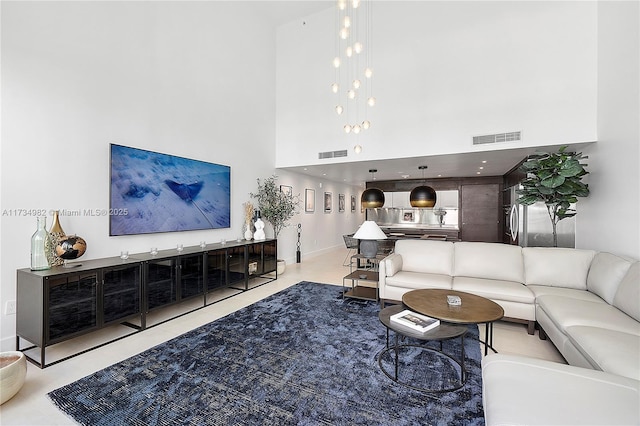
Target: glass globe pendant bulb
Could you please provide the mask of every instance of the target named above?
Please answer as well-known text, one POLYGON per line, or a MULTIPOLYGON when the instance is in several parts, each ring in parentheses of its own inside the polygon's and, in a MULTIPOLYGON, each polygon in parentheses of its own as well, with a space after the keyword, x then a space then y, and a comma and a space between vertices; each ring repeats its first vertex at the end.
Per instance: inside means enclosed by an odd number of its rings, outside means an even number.
POLYGON ((376 102, 376 98, 374 97, 369 97, 367 101, 367 104, 372 107, 375 106, 376 102))
POLYGON ((342 114, 344 109, 343 108, 341 105, 337 105, 335 108, 336 113, 339 115, 341 115, 342 114))
POLYGON ((353 81, 353 86, 355 89, 359 89, 361 86, 361 81, 357 79, 353 81))
POLYGON ((373 72, 371 68, 367 67, 365 70, 365 77, 370 78, 372 77, 373 72))
POLYGON ((338 93, 339 89, 339 85, 337 83, 333 83, 331 86, 331 91, 334 93, 338 93))
POLYGON ((347 95, 349 99, 355 99, 355 95, 356 95, 354 90, 353 89, 349 89, 351 90, 348 90, 347 95))
POLYGON ((346 4, 347 4, 346 0, 338 0, 338 7, 341 11, 342 10, 346 9, 346 4))
POLYGON ((354 9, 359 7, 360 3, 360 0, 352 0, 352 5, 354 9))
POLYGON ((353 48, 350 46, 346 48, 345 53, 347 57, 352 57, 353 53, 353 48))
POLYGON ((362 43, 358 42, 356 42, 353 47, 356 54, 362 53, 363 47, 362 43))
POLYGON ((359 124, 355 124, 352 128, 352 130, 354 133, 355 134, 359 134, 361 130, 361 126, 359 124))
POLYGON ((339 57, 335 57, 332 62, 334 67, 339 69, 341 62, 339 57))
POLYGON ((360 145, 355 145, 354 147, 354 151, 357 155, 358 154, 362 152, 362 146, 360 145))
POLYGON ((346 28, 342 28, 339 34, 341 39, 346 40, 349 36, 349 30, 346 28))
POLYGON ((347 124, 344 126, 344 130, 346 134, 349 134, 350 133, 352 129, 351 125, 347 124))
POLYGON ((351 25, 351 18, 349 16, 345 16, 343 21, 343 25, 345 28, 349 28, 351 25))
POLYGON ((368 130, 370 128, 371 124, 369 120, 364 120, 362 123, 362 127, 364 130, 368 130))

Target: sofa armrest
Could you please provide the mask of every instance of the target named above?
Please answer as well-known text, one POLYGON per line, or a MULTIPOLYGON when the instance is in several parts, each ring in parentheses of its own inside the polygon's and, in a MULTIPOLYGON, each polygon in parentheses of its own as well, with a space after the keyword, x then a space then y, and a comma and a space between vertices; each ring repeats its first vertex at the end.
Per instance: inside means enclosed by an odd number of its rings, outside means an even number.
POLYGON ((398 272, 402 270, 403 264, 402 256, 396 253, 393 253, 381 261, 381 267, 384 262, 384 269, 381 269, 379 272, 385 276, 394 276, 398 272))

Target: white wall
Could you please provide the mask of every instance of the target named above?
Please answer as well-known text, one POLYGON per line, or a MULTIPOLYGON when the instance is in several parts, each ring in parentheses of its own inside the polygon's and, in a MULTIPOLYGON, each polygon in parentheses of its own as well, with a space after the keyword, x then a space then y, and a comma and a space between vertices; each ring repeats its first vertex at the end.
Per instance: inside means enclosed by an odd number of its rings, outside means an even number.
MULTIPOLYGON (((364 220, 364 215, 361 211, 360 198, 362 192, 361 188, 326 180, 317 180, 305 175, 293 173, 283 170, 277 170, 278 184, 291 186, 294 195, 300 195, 300 212, 291 219, 290 226, 281 231, 278 241, 278 253, 280 257, 286 260, 288 264, 296 262, 297 225, 301 224, 301 253, 302 263, 306 258, 320 253, 329 248, 340 246, 344 247, 343 235, 354 233, 364 220), (315 193, 315 212, 305 212, 305 189, 313 189, 315 193), (333 204, 331 213, 325 213, 323 209, 324 192, 332 193, 333 204), (338 206, 339 194, 345 194, 345 212, 340 212, 338 206), (356 198, 356 209, 352 212, 350 206, 351 195, 356 198)), ((268 224, 267 236, 273 236, 272 229, 268 224)))
POLYGON ((640 37, 639 24, 640 8, 638 2, 615 2, 603 1, 598 4, 598 142, 583 153, 589 155, 588 179, 591 195, 577 203, 578 214, 576 218, 576 245, 580 248, 589 248, 640 258, 640 174, 638 166, 640 162, 640 92, 639 84, 640 74, 640 37))
MULTIPOLYGON (((2 124, 1 165, 0 268, 1 350, 14 349, 15 315, 4 316, 5 301, 16 299, 16 269, 29 267, 30 238, 36 227, 35 217, 19 213, 18 209, 100 209, 109 208, 109 143, 117 143, 232 166, 231 227, 226 229, 109 238, 108 217, 60 217, 66 234, 76 233, 86 239, 89 248, 80 260, 113 256, 127 248, 131 253, 149 251, 149 247, 170 248, 178 244, 195 245, 202 240, 211 242, 240 237, 243 223, 242 205, 256 188, 256 178, 273 175, 275 160, 275 32, 248 2, 2 2, 2 124)), ((353 230, 355 220, 341 221, 347 214, 324 215, 318 210, 314 216, 303 216, 303 257, 341 243, 341 233, 353 230), (323 230, 318 237, 312 237, 312 231, 323 230)), ((295 244, 288 229, 282 232, 281 256, 295 262, 295 244)), ((290 174, 285 177, 296 187, 319 185, 290 174)), ((336 188, 335 193, 352 189, 336 188)))
POLYGON ((300 20, 279 27, 277 34, 277 167, 334 162, 407 157, 488 150, 487 146, 472 147, 471 138, 476 135, 523 130, 522 142, 501 144, 500 148, 543 145, 596 140, 597 62, 596 2, 515 1, 511 2, 391 1, 375 1, 373 10, 374 92, 378 102, 373 111, 371 131, 360 134, 363 151, 359 156, 353 153, 354 135, 343 134, 341 120, 333 110, 336 100, 329 89, 335 75, 330 63, 334 55, 334 11, 330 10, 305 17, 303 26, 300 20), (318 160, 317 152, 349 149, 349 157, 335 160, 318 160))

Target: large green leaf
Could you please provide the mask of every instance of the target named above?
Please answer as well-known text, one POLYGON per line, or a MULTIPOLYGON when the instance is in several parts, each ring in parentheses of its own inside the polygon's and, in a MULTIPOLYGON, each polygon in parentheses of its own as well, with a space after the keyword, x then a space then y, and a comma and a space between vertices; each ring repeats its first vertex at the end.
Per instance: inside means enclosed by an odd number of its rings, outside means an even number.
POLYGON ((549 177, 542 180, 541 184, 546 187, 550 188, 554 188, 558 187, 564 183, 566 179, 562 176, 553 175, 549 177))

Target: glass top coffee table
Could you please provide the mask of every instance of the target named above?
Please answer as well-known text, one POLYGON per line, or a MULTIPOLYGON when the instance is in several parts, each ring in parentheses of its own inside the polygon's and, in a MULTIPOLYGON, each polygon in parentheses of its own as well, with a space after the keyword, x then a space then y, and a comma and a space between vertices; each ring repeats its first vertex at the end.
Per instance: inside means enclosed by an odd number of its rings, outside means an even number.
POLYGON ((403 295, 402 301, 407 308, 416 312, 454 324, 485 324, 485 338, 484 343, 486 356, 490 347, 495 353, 496 351, 493 347, 493 322, 502 319, 504 315, 504 310, 500 305, 486 298, 465 292, 441 289, 420 289, 409 291, 403 295), (462 302, 459 306, 449 305, 447 301, 447 296, 458 296, 462 302))

